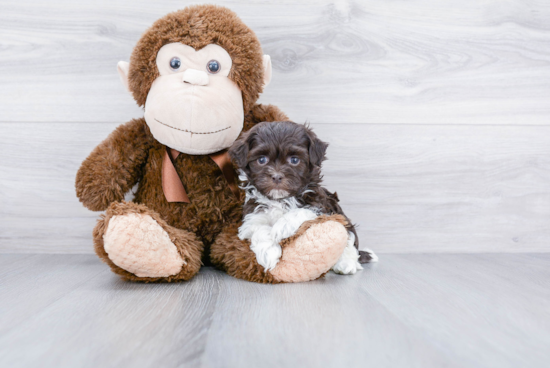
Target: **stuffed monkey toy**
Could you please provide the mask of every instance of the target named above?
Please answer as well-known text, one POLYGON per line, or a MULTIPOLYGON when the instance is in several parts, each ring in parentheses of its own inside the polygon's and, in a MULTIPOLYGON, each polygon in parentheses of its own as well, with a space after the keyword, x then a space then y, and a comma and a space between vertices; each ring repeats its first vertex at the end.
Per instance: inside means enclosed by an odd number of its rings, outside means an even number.
POLYGON ((190 279, 198 272, 202 264, 212 264, 233 276, 254 282, 271 283, 308 281, 321 277, 337 262, 347 243, 346 219, 339 215, 324 216, 305 223, 294 236, 284 240, 282 255, 276 267, 268 271, 259 265, 248 241, 239 240, 237 234, 242 218, 243 194, 237 185, 235 172, 226 150, 241 134, 259 122, 289 120, 276 106, 256 104, 258 97, 271 78, 271 64, 269 56, 263 55, 257 36, 231 11, 220 6, 198 5, 171 13, 155 22, 143 35, 132 52, 129 63, 119 62, 118 69, 122 82, 140 106, 144 107, 144 117, 132 120, 120 126, 95 148, 82 164, 76 176, 76 193, 81 202, 92 211, 104 211, 92 233, 96 253, 117 274, 128 280, 148 282, 170 282, 190 279), (125 196, 138 183, 135 198, 130 202, 123 201, 125 196))

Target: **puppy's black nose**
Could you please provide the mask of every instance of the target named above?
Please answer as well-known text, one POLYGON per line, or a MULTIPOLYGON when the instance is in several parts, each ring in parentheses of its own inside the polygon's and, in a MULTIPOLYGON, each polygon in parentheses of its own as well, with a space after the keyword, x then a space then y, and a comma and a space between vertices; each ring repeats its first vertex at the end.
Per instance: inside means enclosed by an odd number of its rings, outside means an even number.
POLYGON ((272 175, 273 182, 274 181, 276 184, 280 184, 282 180, 282 178, 283 178, 281 174, 276 174, 272 175))

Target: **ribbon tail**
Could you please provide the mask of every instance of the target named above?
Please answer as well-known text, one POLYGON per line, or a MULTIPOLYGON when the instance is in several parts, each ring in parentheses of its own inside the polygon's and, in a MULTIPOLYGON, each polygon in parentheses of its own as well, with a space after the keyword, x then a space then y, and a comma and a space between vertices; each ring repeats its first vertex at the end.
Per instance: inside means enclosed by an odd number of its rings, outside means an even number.
POLYGON ((228 152, 224 150, 218 153, 212 154, 211 153, 210 157, 217 165, 220 169, 225 178, 230 189, 236 198, 240 200, 241 193, 238 187, 236 179, 236 174, 228 152))
POLYGON ((173 149, 172 148, 169 154, 168 146, 163 156, 162 171, 162 186, 165 197, 168 202, 179 202, 190 203, 190 202, 182 182, 177 173, 173 160, 179 156, 179 152, 173 149))

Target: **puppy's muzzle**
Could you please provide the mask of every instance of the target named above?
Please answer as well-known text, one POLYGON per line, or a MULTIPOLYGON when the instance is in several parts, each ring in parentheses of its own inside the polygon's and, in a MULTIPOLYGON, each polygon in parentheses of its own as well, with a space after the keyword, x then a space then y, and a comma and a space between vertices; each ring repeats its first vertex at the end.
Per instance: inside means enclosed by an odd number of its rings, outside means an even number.
POLYGON ((279 184, 281 183, 283 179, 283 175, 278 173, 276 173, 272 175, 272 179, 274 183, 278 185, 279 184))

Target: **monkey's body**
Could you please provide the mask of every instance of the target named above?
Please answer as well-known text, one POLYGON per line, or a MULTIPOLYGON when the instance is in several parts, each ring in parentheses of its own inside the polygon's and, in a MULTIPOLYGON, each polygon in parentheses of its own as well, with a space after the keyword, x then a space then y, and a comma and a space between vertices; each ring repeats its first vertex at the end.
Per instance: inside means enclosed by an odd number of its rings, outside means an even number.
POLYGON ((237 230, 242 218, 243 194, 240 199, 232 191, 221 170, 209 155, 231 144, 235 138, 226 134, 245 131, 261 121, 289 120, 277 107, 254 104, 266 81, 259 44, 253 33, 229 10, 214 6, 195 6, 171 14, 160 20, 143 36, 132 55, 130 67, 119 66, 121 76, 139 104, 146 107, 145 118, 133 120, 119 127, 91 153, 79 169, 76 180, 77 195, 83 204, 91 210, 105 211, 93 232, 96 253, 118 274, 127 279, 147 282, 188 280, 198 272, 202 263, 211 260, 213 264, 231 275, 255 282, 284 282, 307 281, 320 277, 334 265, 342 253, 347 241, 346 220, 341 216, 325 216, 303 224, 295 236, 285 240, 283 254, 276 268, 268 272, 258 264, 248 242, 237 238, 237 230), (193 46, 196 51, 184 49, 183 63, 190 60, 196 65, 215 56, 225 61, 230 56, 234 62, 230 70, 222 63, 220 76, 189 68, 196 79, 189 79, 178 70, 162 69, 161 73, 153 66, 158 50, 165 45, 170 52, 180 52, 177 42, 193 46), (187 143, 193 153, 205 149, 205 154, 189 154, 182 151, 172 163, 191 202, 187 203, 169 201, 163 189, 166 151, 169 147, 158 139, 181 143, 184 151, 187 143), (174 103, 163 105, 166 96, 156 94, 155 106, 148 98, 152 83, 162 80, 155 93, 164 93, 159 87, 165 85, 175 91, 182 90, 190 97, 181 101, 192 110, 198 95, 193 97, 194 91, 200 91, 203 105, 211 107, 217 115, 211 115, 209 108, 183 117, 181 104, 175 103, 177 112, 169 115, 174 103), (226 111, 232 111, 232 116, 239 116, 239 108, 244 114, 244 120, 229 120, 216 127, 216 116, 223 117, 226 111), (224 94, 242 93, 243 107, 234 105, 235 98, 226 100, 224 94), (123 202, 124 196, 137 183, 138 188, 133 202, 123 202), (202 48, 215 43, 221 45, 210 49, 203 60, 199 58, 202 48), (158 137, 152 133, 151 125, 160 130, 158 137), (160 122, 157 114, 165 113, 160 122), (234 104, 226 109, 224 103, 234 104))

